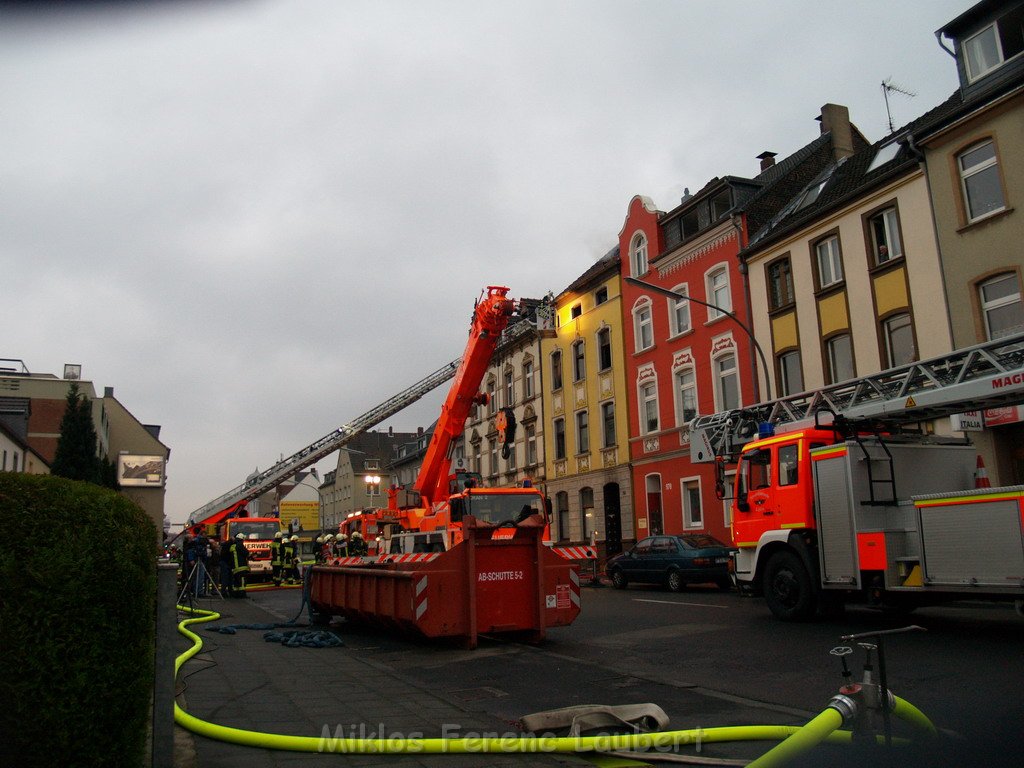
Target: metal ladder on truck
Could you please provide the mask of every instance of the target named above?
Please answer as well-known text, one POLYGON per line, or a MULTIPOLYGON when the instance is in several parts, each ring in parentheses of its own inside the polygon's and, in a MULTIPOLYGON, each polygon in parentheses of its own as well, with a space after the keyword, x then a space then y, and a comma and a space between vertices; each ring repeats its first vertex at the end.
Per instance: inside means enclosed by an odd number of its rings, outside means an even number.
POLYGON ((342 448, 356 437, 407 407, 455 376, 462 358, 457 358, 406 389, 350 422, 345 424, 289 457, 279 461, 266 470, 197 509, 190 515, 188 525, 201 524, 228 508, 254 499, 283 483, 299 471, 342 448))
POLYGON ((955 414, 1024 402, 1024 332, 954 351, 945 355, 747 407, 698 417, 689 423, 691 458, 694 463, 735 462, 744 444, 756 438, 760 424, 769 423, 776 428, 811 423, 823 412, 870 429, 872 423, 884 425, 884 429, 925 421, 955 414))

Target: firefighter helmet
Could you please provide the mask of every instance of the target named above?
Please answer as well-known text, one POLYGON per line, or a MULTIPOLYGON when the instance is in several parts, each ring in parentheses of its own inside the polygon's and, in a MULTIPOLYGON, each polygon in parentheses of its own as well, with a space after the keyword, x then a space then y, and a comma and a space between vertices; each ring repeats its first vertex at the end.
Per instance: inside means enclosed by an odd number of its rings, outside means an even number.
POLYGON ((334 535, 329 533, 324 536, 324 542, 326 543, 334 540, 334 535))
POLYGON ((324 541, 324 537, 325 536, 321 535, 316 538, 316 542, 322 544, 324 541))
POLYGON ((238 540, 244 540, 245 538, 245 534, 240 532, 236 534, 235 538, 238 540))
POLYGON ((283 535, 281 531, 277 531, 274 536, 275 540, 281 540, 283 535))
POLYGON ((343 533, 339 533, 336 538, 337 540, 341 541, 345 541, 348 537, 343 533))
POLYGON ((289 540, 292 542, 297 542, 299 538, 297 535, 293 534, 290 538, 289 540))
POLYGON ((352 538, 362 538, 362 534, 358 531, 354 531, 352 534, 352 538))

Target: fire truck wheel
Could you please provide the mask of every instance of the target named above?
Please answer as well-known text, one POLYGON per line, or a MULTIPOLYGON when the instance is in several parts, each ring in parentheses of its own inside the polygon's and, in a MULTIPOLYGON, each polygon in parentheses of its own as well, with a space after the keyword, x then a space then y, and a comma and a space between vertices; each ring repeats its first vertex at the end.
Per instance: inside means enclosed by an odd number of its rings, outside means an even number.
POLYGON ((669 590, 673 592, 679 592, 683 590, 684 586, 684 581, 680 572, 678 571, 669 571, 667 578, 667 585, 669 590))
POLYGON ((798 556, 791 551, 782 551, 774 554, 767 564, 762 582, 764 595, 769 608, 776 617, 789 621, 805 619, 813 613, 815 608, 815 601, 810 577, 798 556))
POLYGON ((615 569, 610 575, 613 586, 617 589, 624 589, 628 583, 627 579, 620 569, 615 569))

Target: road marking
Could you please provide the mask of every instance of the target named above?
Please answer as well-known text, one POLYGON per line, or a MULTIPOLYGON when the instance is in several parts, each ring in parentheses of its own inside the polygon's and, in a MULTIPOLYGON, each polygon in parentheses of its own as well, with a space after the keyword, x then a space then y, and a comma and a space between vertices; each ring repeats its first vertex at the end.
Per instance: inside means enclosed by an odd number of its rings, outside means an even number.
POLYGON ((665 604, 703 607, 722 608, 724 609, 730 607, 725 605, 696 603, 677 601, 670 601, 650 599, 633 598, 633 601, 640 602, 665 604))

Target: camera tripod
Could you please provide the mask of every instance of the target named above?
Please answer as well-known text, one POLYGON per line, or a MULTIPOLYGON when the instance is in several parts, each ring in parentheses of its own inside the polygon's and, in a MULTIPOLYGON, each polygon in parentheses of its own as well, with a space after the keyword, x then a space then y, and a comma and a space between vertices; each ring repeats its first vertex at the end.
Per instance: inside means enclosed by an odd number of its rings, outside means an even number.
POLYGON ((193 565, 191 570, 185 579, 183 587, 178 597, 178 603, 183 605, 183 600, 188 600, 187 604, 192 606, 195 598, 199 597, 200 585, 204 585, 211 589, 222 600, 223 595, 216 581, 209 572, 202 560, 198 559, 193 565))

